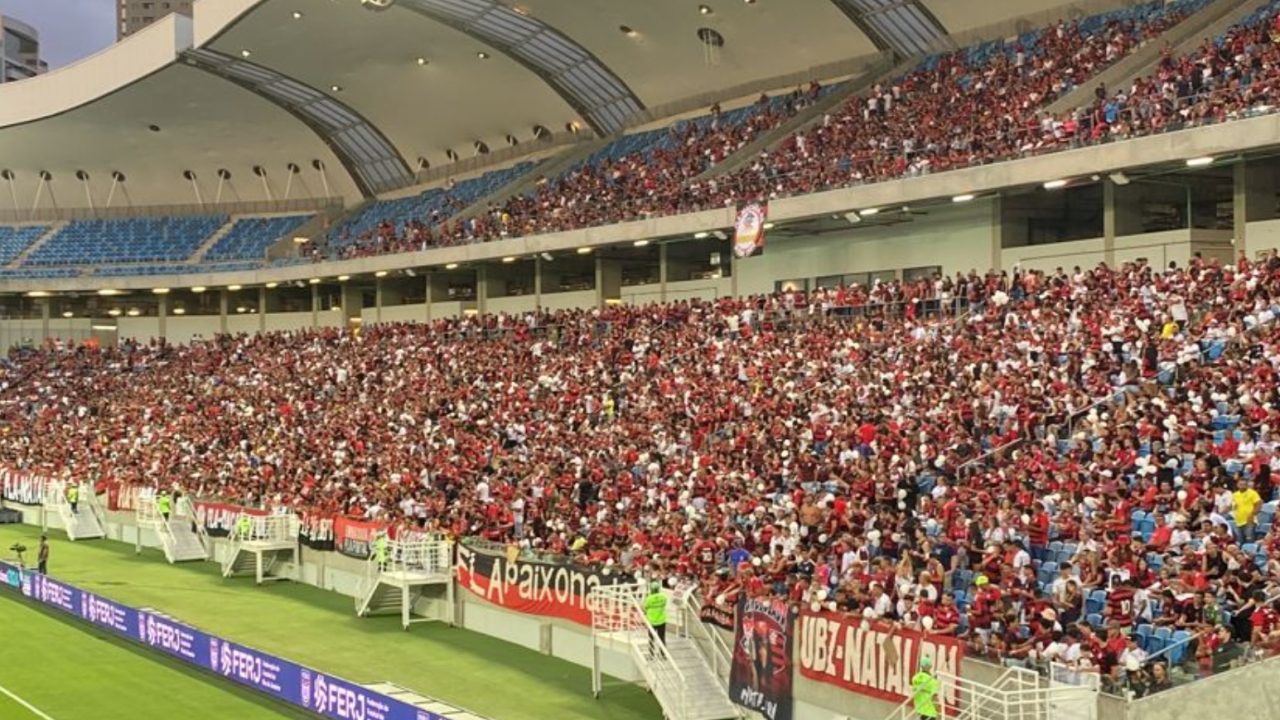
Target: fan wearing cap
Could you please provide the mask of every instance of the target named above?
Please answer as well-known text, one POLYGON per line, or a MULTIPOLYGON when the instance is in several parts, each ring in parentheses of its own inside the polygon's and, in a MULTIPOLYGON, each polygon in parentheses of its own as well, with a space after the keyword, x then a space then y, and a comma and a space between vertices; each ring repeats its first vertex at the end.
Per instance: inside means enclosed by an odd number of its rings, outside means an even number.
POLYGON ((940 682, 932 673, 932 662, 930 657, 922 656, 919 660, 917 673, 913 676, 911 682, 913 707, 918 718, 938 718, 939 714, 935 700, 940 688, 940 682))

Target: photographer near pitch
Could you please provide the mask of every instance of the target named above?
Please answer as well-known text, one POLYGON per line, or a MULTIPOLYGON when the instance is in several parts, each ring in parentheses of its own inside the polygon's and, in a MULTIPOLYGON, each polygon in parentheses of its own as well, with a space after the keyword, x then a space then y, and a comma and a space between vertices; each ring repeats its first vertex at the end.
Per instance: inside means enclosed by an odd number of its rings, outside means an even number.
POLYGON ((37 560, 38 561, 37 570, 42 575, 47 575, 47 566, 50 550, 46 535, 42 535, 41 537, 37 560))

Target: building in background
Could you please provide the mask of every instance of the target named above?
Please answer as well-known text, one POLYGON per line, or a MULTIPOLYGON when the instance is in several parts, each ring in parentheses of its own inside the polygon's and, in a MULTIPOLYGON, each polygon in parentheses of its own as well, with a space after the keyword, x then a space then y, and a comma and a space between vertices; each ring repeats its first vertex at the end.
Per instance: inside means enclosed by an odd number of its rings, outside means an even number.
POLYGON ((193 0, 117 0, 117 39, 122 39, 146 27, 167 15, 177 12, 189 17, 192 13, 193 0))
POLYGON ((0 15, 0 83, 24 79, 43 73, 47 70, 47 64, 39 57, 39 34, 34 28, 11 17, 0 15))

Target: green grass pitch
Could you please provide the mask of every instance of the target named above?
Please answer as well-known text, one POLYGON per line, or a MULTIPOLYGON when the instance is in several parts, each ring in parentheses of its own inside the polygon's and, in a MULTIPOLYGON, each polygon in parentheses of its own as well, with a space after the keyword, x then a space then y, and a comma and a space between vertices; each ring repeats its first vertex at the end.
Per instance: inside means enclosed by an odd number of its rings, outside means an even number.
MULTIPOLYGON (((151 607, 214 634, 356 682, 388 681, 498 720, 654 720, 663 716, 655 700, 642 687, 607 681, 601 700, 591 698, 589 670, 488 636, 435 623, 417 625, 404 633, 397 617, 356 618, 352 598, 287 581, 258 587, 246 579, 223 580, 214 562, 170 566, 156 549, 135 557, 132 546, 106 541, 67 542, 61 532, 51 532, 50 576, 134 607, 151 607)), ((158 653, 102 636, 103 632, 13 599, 0 599, 0 684, 57 720, 121 720, 297 717, 293 711, 246 690, 166 660, 158 653), (22 632, 28 652, 10 653, 9 631, 20 626, 32 628, 22 632), (141 705, 149 697, 167 701, 177 694, 196 699, 186 706, 163 702, 148 710, 141 705), (90 688, 106 692, 123 687, 115 701, 89 692, 90 688), (163 688, 179 679, 190 692, 172 693, 163 688), (125 714, 104 714, 102 709, 118 703, 125 714)), ((39 528, 0 525, 0 549, 20 541, 33 549, 38 544, 39 528)), ((36 717, 0 693, 0 719, 36 717)))

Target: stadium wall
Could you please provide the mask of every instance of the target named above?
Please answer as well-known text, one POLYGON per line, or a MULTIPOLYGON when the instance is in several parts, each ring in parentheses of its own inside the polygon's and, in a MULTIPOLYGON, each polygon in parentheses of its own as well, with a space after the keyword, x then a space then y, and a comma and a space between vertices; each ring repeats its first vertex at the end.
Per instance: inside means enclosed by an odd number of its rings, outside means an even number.
MULTIPOLYGON (((414 612, 428 617, 451 617, 462 627, 586 667, 591 667, 592 643, 590 629, 565 620, 517 613, 494 605, 466 591, 455 592, 455 607, 450 610, 442 596, 421 600, 414 612)), ((882 720, 897 706, 893 703, 851 692, 806 677, 797 670, 794 675, 794 720, 882 720)), ((300 551, 301 564, 283 568, 303 583, 355 598, 366 570, 366 561, 303 547, 300 551)), ((1186 688, 1166 694, 1184 693, 1176 703, 1146 707, 1114 697, 1101 695, 1097 720, 1177 720, 1209 716, 1206 708, 1217 707, 1188 694, 1196 692, 1186 688), (1181 703, 1197 709, 1197 713, 1166 715, 1167 708, 1181 703)), ((629 682, 641 681, 629 654, 602 645, 601 660, 605 674, 629 682)), ((108 512, 107 538, 133 545, 138 537, 133 513, 108 512)), ((1005 668, 978 660, 964 659, 960 670, 963 677, 982 683, 993 683, 1005 668)), ((1265 674, 1253 675, 1235 681, 1242 671, 1210 680, 1221 684, 1210 697, 1217 699, 1243 692, 1250 682, 1258 683, 1265 674)), ((1256 717, 1280 717, 1280 690, 1250 700, 1258 706, 1256 717)), ((17 506, 27 524, 40 525, 41 508, 17 506)), ((142 546, 156 549, 161 544, 152 530, 142 532, 142 546)), ((214 561, 221 562, 229 544, 224 539, 215 539, 214 561)), ((1266 664, 1251 666, 1251 670, 1274 673, 1280 666, 1274 661, 1266 664)), ((729 646, 733 644, 732 633, 708 626, 714 632, 720 632, 729 646)), ((52 529, 61 526, 57 517, 47 518, 52 529)))

